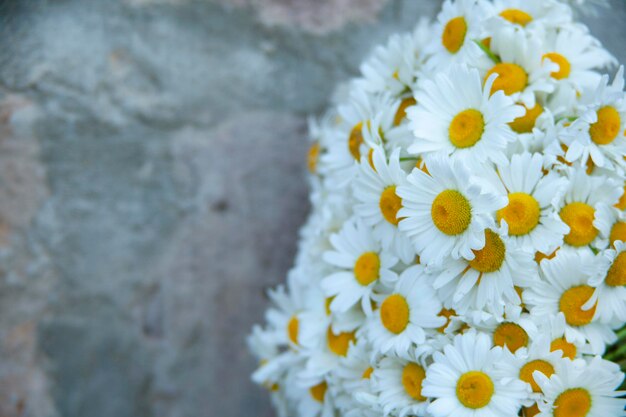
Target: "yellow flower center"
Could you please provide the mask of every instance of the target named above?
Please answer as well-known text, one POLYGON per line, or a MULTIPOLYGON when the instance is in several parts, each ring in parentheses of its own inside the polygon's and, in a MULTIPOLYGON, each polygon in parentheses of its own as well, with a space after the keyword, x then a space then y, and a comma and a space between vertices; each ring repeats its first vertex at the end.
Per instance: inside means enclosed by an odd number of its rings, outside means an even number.
POLYGON ((576 357, 577 353, 577 349, 575 345, 567 341, 563 336, 559 338, 555 339, 551 342, 550 349, 551 352, 558 351, 558 350, 562 351, 564 358, 568 358, 572 360, 576 357))
POLYGON ((558 396, 554 403, 554 409, 553 413, 554 417, 583 417, 587 416, 591 408, 592 400, 590 393, 586 389, 580 388, 573 388, 565 391, 558 396))
POLYGON ((565 206, 560 212, 560 216, 563 222, 567 224, 570 228, 570 232, 564 237, 564 242, 572 246, 584 246, 589 244, 595 239, 599 232, 594 226, 593 222, 595 218, 595 209, 591 206, 585 203, 578 202, 574 202, 565 206))
POLYGON ((402 384, 407 394, 414 399, 421 402, 426 401, 426 397, 422 396, 421 392, 422 390, 422 383, 426 375, 424 368, 416 363, 408 363, 404 368, 402 374, 402 384))
POLYGON ((370 366, 363 372, 362 377, 364 379, 370 379, 373 372, 373 367, 370 366))
POLYGON ((542 391, 536 382, 533 376, 533 372, 538 371, 545 375, 546 377, 550 378, 555 372, 553 365, 548 362, 544 360, 534 360, 529 362, 522 367, 520 371, 520 379, 525 382, 531 385, 533 392, 538 393, 542 392, 542 391))
POLYGON ((492 85, 491 94, 501 90, 507 95, 511 95, 515 93, 523 91, 526 87, 528 83, 528 76, 525 70, 519 65, 512 63, 498 63, 486 73, 485 81, 493 74, 497 72, 498 76, 492 85))
POLYGON ((314 400, 319 401, 317 402, 323 403, 326 391, 327 391, 327 384, 324 380, 323 382, 310 388, 310 394, 314 400))
POLYGON ((562 295, 559 302, 559 310, 564 313, 567 323, 572 326, 583 326, 591 323, 595 314, 597 304, 588 310, 583 310, 582 306, 590 299, 595 289, 587 285, 580 285, 566 290, 562 295))
POLYGON ((331 315, 331 311, 330 306, 334 298, 334 296, 325 299, 325 311, 326 315, 330 316, 331 315))
POLYGON ((514 24, 519 24, 517 25, 525 26, 533 20, 532 16, 525 12, 521 10, 517 9, 506 9, 500 13, 500 16, 506 20, 514 24))
POLYGON ((537 416, 540 412, 540 410, 537 403, 534 403, 532 406, 528 407, 523 407, 523 417, 533 417, 537 416))
POLYGON ((499 325, 494 332, 493 338, 495 346, 506 347, 513 353, 522 347, 528 346, 529 340, 528 334, 526 332, 522 327, 514 323, 507 322, 499 325))
POLYGON ((509 125, 513 131, 520 134, 525 133, 531 133, 536 123, 537 118, 543 113, 544 109, 540 104, 536 103, 536 104, 533 108, 529 109, 525 106, 526 111, 525 115, 517 118, 510 122, 509 125))
POLYGON ((559 70, 555 71, 550 74, 554 79, 560 80, 569 77, 571 70, 571 65, 569 61, 562 55, 555 52, 544 54, 542 60, 548 59, 559 66, 559 70))
POLYGON ((471 206, 467 198, 462 195, 458 190, 443 190, 434 200, 431 207, 431 217, 436 227, 445 234, 450 235, 457 235, 463 233, 469 226, 471 222, 471 206))
POLYGON ((555 251, 549 254, 545 254, 541 252, 537 251, 535 254, 534 260, 539 264, 545 259, 551 260, 552 259, 556 256, 557 252, 560 248, 556 248, 555 251))
POLYGON ((416 100, 412 97, 409 97, 402 100, 394 117, 394 125, 396 126, 400 125, 403 120, 407 117, 407 112, 406 112, 408 108, 417 104, 416 100))
POLYGON ((355 278, 361 285, 366 286, 377 280, 379 278, 380 264, 380 259, 377 253, 373 252, 365 252, 357 260, 354 267, 355 278))
POLYGON ((606 145, 612 143, 620 132, 621 122, 620 114, 618 112, 614 107, 607 106, 600 108, 597 112, 597 121, 590 126, 589 131, 590 136, 593 142, 599 145, 606 145))
POLYGON ((490 273, 499 270, 503 263, 505 258, 506 250, 505 244, 497 233, 487 229, 485 232, 485 246, 479 250, 472 250, 475 256, 473 260, 469 261, 469 265, 476 270, 483 273, 490 273))
POLYGON ((437 329, 440 333, 443 333, 450 323, 453 316, 456 316, 456 312, 454 309, 450 309, 442 308, 442 309, 438 314, 438 316, 447 318, 446 319, 446 323, 441 327, 437 329))
POLYGON ((394 334, 398 334, 404 331, 409 322, 409 306, 405 298, 399 294, 392 294, 383 301, 380 311, 381 320, 385 328, 394 334))
POLYGON ((396 186, 390 186, 385 189, 382 193, 380 198, 379 205, 382 214, 386 221, 394 225, 398 225, 400 219, 397 218, 397 213, 402 207, 402 201, 400 197, 396 194, 396 186))
POLYGON ((619 241, 626 242, 626 222, 616 222, 612 227, 610 234, 610 238, 609 239, 612 247, 614 247, 614 243, 619 240, 619 241))
POLYGON ((358 122, 353 128, 349 136, 348 143, 348 147, 351 154, 355 160, 359 161, 361 156, 360 152, 360 148, 364 141, 362 130, 363 126, 363 122, 358 122))
POLYGON ((351 342, 355 342, 355 332, 343 332, 335 335, 332 330, 330 326, 327 331, 327 343, 330 350, 334 353, 339 356, 346 356, 351 342))
POLYGON ((622 286, 626 286, 626 252, 621 252, 616 257, 608 271, 605 281, 607 285, 615 287, 622 286))
POLYGON ((482 408, 488 405, 494 393, 494 385, 490 377, 485 373, 478 371, 471 371, 462 375, 459 379, 456 386, 456 393, 459 400, 466 408, 477 409, 482 408))
POLYGON ((507 222, 509 229, 509 234, 515 236, 525 235, 531 232, 539 224, 540 216, 540 208, 539 204, 533 196, 522 192, 508 194, 509 204, 495 214, 499 223, 503 219, 507 222))
POLYGON ((299 321, 297 317, 296 316, 292 316, 288 323, 287 328, 288 335, 289 339, 293 344, 297 345, 298 343, 299 325, 299 321))
POLYGON ((467 31, 467 24, 465 18, 461 16, 449 20, 444 29, 442 36, 442 45, 451 53, 457 53, 460 49, 463 46, 467 31))
POLYGON ((482 113, 474 109, 467 109, 457 114, 453 119, 449 127, 449 138, 451 143, 458 148, 468 148, 474 146, 481 138, 483 134, 485 126, 484 119, 482 113))
POLYGON ((316 141, 310 146, 307 157, 307 165, 309 172, 314 173, 316 172, 317 164, 320 151, 320 146, 319 142, 316 141))

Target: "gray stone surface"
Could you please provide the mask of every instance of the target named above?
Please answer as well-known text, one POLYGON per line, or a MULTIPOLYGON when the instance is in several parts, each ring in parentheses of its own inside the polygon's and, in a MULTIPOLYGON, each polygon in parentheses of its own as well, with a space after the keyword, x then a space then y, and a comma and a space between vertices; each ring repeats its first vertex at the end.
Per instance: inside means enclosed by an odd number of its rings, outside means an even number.
MULTIPOLYGON (((432 16, 441 2, 430 0, 213 0, 0 0, 0 417, 157 417, 272 416, 266 394, 248 381, 255 363, 245 350, 244 337, 253 323, 260 321, 265 307, 264 288, 281 282, 292 261, 297 231, 307 212, 307 190, 304 178, 305 115, 323 110, 334 84, 354 74, 365 52, 392 32, 410 28, 421 14, 432 16)), ((626 62, 623 1, 613 0, 613 11, 589 20, 595 32, 622 61, 626 62)))

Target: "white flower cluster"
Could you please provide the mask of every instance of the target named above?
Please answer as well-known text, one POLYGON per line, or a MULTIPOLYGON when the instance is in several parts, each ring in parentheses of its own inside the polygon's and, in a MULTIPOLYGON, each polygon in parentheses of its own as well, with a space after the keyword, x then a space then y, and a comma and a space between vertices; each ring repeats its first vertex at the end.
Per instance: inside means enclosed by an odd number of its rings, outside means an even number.
POLYGON ((626 402, 617 390, 624 378, 619 366, 601 357, 626 319, 626 199, 623 195, 626 176, 626 104, 622 69, 616 70, 614 59, 582 24, 574 22, 570 3, 554 0, 446 0, 435 23, 421 22, 413 33, 393 36, 386 46, 377 48, 361 68, 361 77, 352 81, 327 116, 311 125, 312 144, 308 160, 312 189, 312 214, 301 232, 298 256, 285 285, 269 293, 273 306, 266 314, 267 325, 255 327, 248 343, 261 362, 252 379, 268 388, 281 416, 322 417, 416 416, 421 417, 623 417, 626 402), (611 81, 601 70, 617 73, 611 81))

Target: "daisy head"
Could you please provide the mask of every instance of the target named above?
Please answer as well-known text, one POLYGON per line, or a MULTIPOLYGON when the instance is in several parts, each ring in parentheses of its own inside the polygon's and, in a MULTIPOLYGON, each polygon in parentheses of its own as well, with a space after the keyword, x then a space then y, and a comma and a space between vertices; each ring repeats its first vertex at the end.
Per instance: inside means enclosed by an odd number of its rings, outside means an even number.
POLYGON ((559 2, 552 0, 494 0, 494 11, 497 20, 503 24, 517 29, 528 30, 540 30, 546 27, 556 27, 572 21, 572 13, 569 7, 559 2))
POLYGON ((423 394, 423 384, 427 369, 425 357, 418 357, 412 356, 406 359, 390 356, 382 359, 372 375, 373 382, 375 389, 378 393, 379 402, 385 415, 395 414, 399 416, 424 415, 429 401, 423 394))
POLYGON ((623 66, 618 72, 612 84, 608 84, 608 76, 603 76, 597 88, 590 97, 585 97, 585 101, 590 102, 578 119, 563 131, 563 140, 567 146, 566 160, 571 162, 579 161, 584 167, 591 160, 595 166, 610 168, 624 166, 624 156, 626 152, 626 138, 624 134, 626 126, 626 102, 623 91, 624 83, 623 66))
POLYGON ((538 154, 523 153, 512 156, 510 163, 496 166, 501 185, 500 189, 507 195, 508 205, 496 213, 496 219, 501 224, 507 223, 508 229, 508 235, 516 244, 534 252, 551 253, 562 244, 564 235, 570 231, 558 215, 556 207, 567 186, 567 179, 562 177, 555 173, 545 174, 543 170, 544 161, 542 155, 538 154))
POLYGON ((439 263, 448 255, 457 258, 475 259, 474 251, 483 248, 485 244, 485 229, 495 226, 493 213, 506 205, 506 199, 482 188, 478 179, 472 176, 467 166, 459 160, 447 160, 443 158, 432 158, 427 161, 429 174, 415 168, 408 177, 409 184, 396 189, 397 194, 402 198, 403 208, 397 213, 402 219, 399 224, 400 230, 406 233, 412 241, 422 261, 428 264, 439 263))
POLYGON ((333 249, 324 253, 324 260, 329 264, 336 267, 335 271, 322 280, 321 285, 327 297, 334 297, 330 305, 330 310, 341 313, 347 311, 359 301, 365 314, 371 313, 371 294, 381 286, 393 286, 398 277, 391 269, 397 262, 397 258, 388 252, 384 251, 372 235, 370 229, 357 219, 351 218, 344 225, 339 233, 332 235, 330 239, 333 249))
POLYGON ((466 0, 459 0, 455 1, 447 0, 442 4, 442 10, 439 14, 433 30, 435 35, 427 45, 426 52, 429 56, 427 67, 431 69, 442 69, 454 64, 473 62, 478 59, 486 59, 475 41, 483 38, 484 27, 483 23, 490 13, 490 4, 484 1, 466 0))
POLYGON ((520 305, 521 301, 516 288, 518 277, 523 277, 523 283, 537 279, 537 269, 531 253, 516 245, 506 234, 506 227, 498 229, 486 229, 484 233, 485 243, 483 247, 472 251, 474 256, 471 261, 464 258, 446 260, 442 265, 429 268, 429 272, 434 276, 433 285, 437 290, 440 298, 445 301, 445 308, 451 308, 460 313, 465 313, 469 311, 488 311, 496 315, 502 315, 505 305, 520 305))
POLYGON ((516 118, 524 115, 524 110, 501 92, 490 95, 491 87, 497 79, 495 75, 488 78, 484 88, 478 70, 459 65, 453 67, 446 73, 440 73, 422 82, 416 94, 418 105, 408 111, 409 125, 417 138, 408 149, 413 154, 434 154, 448 156, 468 157, 480 162, 489 161, 502 162, 506 161, 505 151, 508 143, 514 140, 515 136, 507 124, 516 118))
POLYGON ((398 228, 399 219, 397 215, 402 206, 402 201, 396 192, 397 187, 407 184, 405 171, 401 168, 399 159, 400 149, 398 148, 392 153, 388 162, 383 149, 377 146, 372 155, 372 163, 368 160, 363 159, 361 163, 361 169, 354 184, 354 195, 359 202, 354 208, 356 213, 362 218, 364 223, 373 229, 373 235, 382 245, 383 249, 394 251, 406 265, 410 263, 415 259, 415 252, 409 239, 398 228))
POLYGON ((380 297, 379 308, 370 321, 368 331, 369 337, 375 350, 385 354, 391 351, 400 356, 406 356, 410 349, 425 342, 427 334, 446 324, 445 318, 438 315, 441 310, 441 303, 430 285, 421 265, 415 265, 405 270, 401 275, 392 293, 388 295, 380 297))
POLYGON ((522 311, 521 307, 514 305, 507 305, 504 310, 504 314, 498 316, 482 312, 474 312, 467 316, 470 322, 470 326, 480 331, 491 335, 493 345, 501 347, 512 353, 516 353, 522 349, 528 349, 532 342, 539 335, 537 324, 531 315, 522 311))
POLYGON ((623 375, 616 366, 607 366, 601 358, 597 357, 582 367, 580 363, 562 362, 559 370, 549 378, 540 372, 534 373, 538 386, 545 395, 544 400, 539 403, 540 412, 536 417, 602 417, 623 415, 626 404, 626 400, 617 397, 622 396, 621 392, 616 391, 623 379, 623 375))
POLYGON ((523 399, 527 397, 526 386, 520 380, 504 380, 496 365, 501 359, 503 350, 499 347, 493 347, 489 335, 471 330, 464 334, 456 336, 451 344, 447 345, 442 353, 438 352, 433 355, 433 363, 427 370, 422 392, 426 396, 433 399, 427 410, 433 417, 465 417, 503 415, 510 416, 517 415, 523 399))
POLYGON ((589 176, 582 169, 577 169, 570 172, 569 177, 569 183, 565 191, 562 205, 559 209, 559 215, 561 219, 570 229, 564 237, 564 243, 572 247, 580 248, 590 246, 598 247, 607 242, 601 238, 600 231, 609 228, 610 218, 608 208, 615 205, 623 193, 617 182, 607 177, 599 176, 589 176))
POLYGON ((490 87, 491 94, 501 91, 516 102, 522 103, 527 109, 535 109, 537 92, 547 94, 554 91, 554 81, 549 74, 556 69, 556 65, 548 65, 542 61, 541 42, 533 37, 520 36, 517 32, 503 29, 496 29, 493 33, 490 43, 490 48, 494 58, 487 66, 482 68, 485 85, 493 74, 499 75, 490 87))
POLYGON ((591 274, 588 267, 595 262, 593 254, 586 250, 574 250, 570 248, 565 248, 558 251, 555 258, 542 261, 540 265, 540 271, 543 279, 524 292, 524 301, 534 316, 555 316, 561 312, 564 316, 566 324, 565 333, 566 340, 580 344, 589 343, 594 353, 600 353, 604 350, 605 344, 614 342, 615 336, 609 327, 599 322, 597 316, 597 304, 589 305, 589 301, 594 294, 594 289, 590 284, 591 274))

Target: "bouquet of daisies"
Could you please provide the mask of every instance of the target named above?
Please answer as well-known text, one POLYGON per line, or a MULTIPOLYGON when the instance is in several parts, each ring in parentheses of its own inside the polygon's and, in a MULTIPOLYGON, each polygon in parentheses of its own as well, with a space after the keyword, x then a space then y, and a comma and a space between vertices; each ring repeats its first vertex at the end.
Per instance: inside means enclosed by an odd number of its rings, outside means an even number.
POLYGON ((252 379, 268 388, 280 416, 298 417, 407 417, 613 417, 626 415, 619 388, 624 378, 617 360, 626 356, 626 346, 615 345, 626 317, 626 173, 626 106, 623 70, 583 25, 574 21, 571 3, 554 0, 446 0, 435 22, 420 22, 413 33, 393 36, 386 46, 376 48, 361 68, 362 75, 336 94, 336 106, 310 128, 312 141, 308 158, 312 191, 312 214, 301 232, 298 256, 285 284, 268 293, 273 305, 266 314, 266 325, 255 327, 248 341, 260 364, 252 379))

